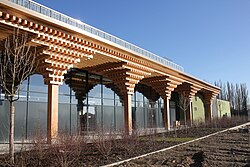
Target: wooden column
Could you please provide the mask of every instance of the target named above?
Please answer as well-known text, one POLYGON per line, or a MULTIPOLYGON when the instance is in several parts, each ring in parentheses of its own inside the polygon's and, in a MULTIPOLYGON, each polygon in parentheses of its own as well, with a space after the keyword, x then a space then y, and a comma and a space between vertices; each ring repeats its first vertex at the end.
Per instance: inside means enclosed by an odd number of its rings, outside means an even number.
POLYGON ((165 129, 170 130, 170 106, 169 99, 171 98, 167 97, 164 97, 164 123, 165 129))
POLYGON ((205 114, 206 121, 211 121, 213 119, 213 115, 212 108, 213 101, 217 95, 218 95, 220 91, 214 91, 216 92, 208 91, 203 93, 204 97, 204 101, 202 102, 204 102, 205 114))
POLYGON ((124 121, 125 133, 127 134, 131 134, 132 132, 132 108, 131 103, 132 103, 131 101, 132 93, 128 93, 124 95, 124 121))
POLYGON ((206 117, 206 121, 211 121, 212 119, 212 102, 210 101, 211 102, 206 102, 205 105, 205 112, 206 114, 205 113, 206 117))
POLYGON ((47 113, 48 111, 47 118, 47 140, 50 144, 51 140, 52 140, 56 138, 58 134, 58 90, 59 86, 58 85, 48 84, 48 106, 47 113))

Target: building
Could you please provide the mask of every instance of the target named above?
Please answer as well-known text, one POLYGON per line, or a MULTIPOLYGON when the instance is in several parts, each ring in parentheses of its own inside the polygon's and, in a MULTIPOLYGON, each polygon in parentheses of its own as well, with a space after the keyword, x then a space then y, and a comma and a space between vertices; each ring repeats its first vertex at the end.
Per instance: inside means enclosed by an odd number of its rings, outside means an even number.
MULTIPOLYGON (((180 94, 191 100, 186 117, 190 125, 195 113, 192 109, 192 98, 198 98, 202 103, 202 108, 204 112, 204 120, 211 120, 213 116, 212 107, 212 102, 219 92, 219 88, 185 73, 183 68, 169 60, 163 58, 107 33, 97 29, 89 25, 29 0, 0 0, 0 36, 1 42, 12 34, 14 27, 18 27, 21 33, 28 33, 31 45, 40 51, 37 55, 38 67, 35 74, 23 84, 20 101, 16 102, 16 136, 34 136, 36 132, 47 133, 48 139, 55 138, 60 130, 68 131, 72 133, 87 133, 98 129, 107 130, 123 130, 127 133, 131 133, 133 129, 160 128, 170 129, 173 121, 178 120, 182 121, 184 113, 177 104, 180 94)), ((3 136, 0 140, 4 140, 8 129, 8 114, 6 110, 8 104, 2 97, 0 108, 0 129, 3 136)))

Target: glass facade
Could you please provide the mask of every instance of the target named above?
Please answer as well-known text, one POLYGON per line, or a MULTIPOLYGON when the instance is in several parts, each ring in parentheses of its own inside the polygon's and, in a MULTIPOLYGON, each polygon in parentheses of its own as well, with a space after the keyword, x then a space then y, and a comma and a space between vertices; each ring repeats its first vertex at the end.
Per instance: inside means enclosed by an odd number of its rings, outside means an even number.
MULTIPOLYGON (((71 69, 65 77, 65 83, 59 87, 58 126, 59 133, 78 134, 86 134, 94 132, 103 131, 109 132, 114 131, 120 132, 124 130, 124 112, 123 99, 115 85, 112 81, 99 75, 89 73, 86 71, 75 69, 71 69)), ((45 86, 41 75, 33 75, 21 85, 20 99, 14 103, 15 107, 15 141, 27 140, 25 139, 31 140, 36 136, 41 135, 46 137, 47 133, 47 103, 48 89, 46 84, 45 86)), ((146 85, 142 85, 145 91, 144 93, 140 90, 135 89, 135 93, 132 97, 132 121, 134 129, 159 128, 164 127, 163 118, 163 99, 157 96, 157 99, 152 100, 149 93, 146 91, 149 89, 146 85)), ((9 124, 9 102, 3 99, 5 95, 1 94, 0 105, 0 142, 7 142, 8 138, 9 124)))
MULTIPOLYGON (((156 128, 162 128, 164 127, 163 116, 164 108, 163 103, 163 99, 161 98, 155 101, 150 100, 152 99, 147 99, 142 93, 138 93, 137 89, 132 98, 132 113, 133 125, 133 129, 137 129, 156 128)), ((145 87, 145 91, 147 89, 145 85, 142 85, 145 87)))
MULTIPOLYGON (((15 107, 15 141, 27 140, 31 140, 37 136, 41 136, 46 137, 47 133, 47 85, 44 85, 43 79, 41 75, 33 75, 27 80, 22 84, 21 89, 20 96, 19 100, 14 103, 15 107)), ((70 133, 77 133, 77 113, 76 102, 74 97, 74 93, 66 85, 60 86, 59 95, 59 111, 58 115, 59 119, 59 132, 70 133)), ((9 124, 9 101, 4 100, 4 94, 1 94, 0 105, 0 142, 7 142, 8 138, 9 124)))

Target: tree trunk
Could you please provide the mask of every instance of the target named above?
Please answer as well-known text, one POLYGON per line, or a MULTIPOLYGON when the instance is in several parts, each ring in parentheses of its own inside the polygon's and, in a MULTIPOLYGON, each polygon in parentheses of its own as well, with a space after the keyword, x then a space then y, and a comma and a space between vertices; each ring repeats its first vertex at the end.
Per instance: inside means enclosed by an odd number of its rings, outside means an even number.
POLYGON ((186 133, 187 133, 187 113, 185 109, 184 114, 184 125, 186 133))
POLYGON ((15 112, 14 103, 14 97, 11 97, 10 106, 10 124, 9 139, 9 147, 10 163, 13 164, 14 164, 14 110, 15 112))
POLYGON ((187 124, 187 115, 186 117, 187 112, 185 110, 184 112, 184 124, 186 128, 187 124))

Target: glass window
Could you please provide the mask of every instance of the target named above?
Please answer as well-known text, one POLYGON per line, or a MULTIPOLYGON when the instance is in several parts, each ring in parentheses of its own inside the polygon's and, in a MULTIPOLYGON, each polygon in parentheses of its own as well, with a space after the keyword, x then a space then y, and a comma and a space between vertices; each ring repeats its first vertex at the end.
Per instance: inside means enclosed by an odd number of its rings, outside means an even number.
MULTIPOLYGON (((20 91, 19 97, 18 101, 27 101, 27 91, 20 91)), ((17 94, 15 98, 18 98, 18 96, 17 94)))
POLYGON ((88 85, 87 83, 88 87, 89 97, 99 97, 100 99, 101 95, 101 89, 102 85, 101 84, 101 76, 92 74, 89 74, 88 77, 88 85))
POLYGON ((112 37, 111 36, 111 41, 115 43, 116 43, 116 38, 112 37))
POLYGON ((103 87, 103 97, 106 98, 110 99, 114 99, 114 93, 111 89, 107 88, 104 86, 103 87))
POLYGON ((47 16, 50 16, 50 11, 48 9, 41 6, 41 13, 47 16))
POLYGON ((30 92, 29 95, 29 101, 42 102, 47 102, 47 93, 40 93, 30 92))
POLYGON ((45 102, 40 102, 31 101, 33 102, 29 102, 29 106, 28 121, 28 135, 30 139, 33 139, 34 136, 41 135, 46 135, 47 130, 47 101, 45 102))
POLYGON ((142 103, 143 99, 143 94, 142 94, 137 91, 135 92, 136 94, 136 101, 141 101, 142 103))
POLYGON ((120 98, 118 98, 120 97, 116 95, 115 102, 115 106, 123 106, 123 103, 122 103, 120 98))
POLYGON ((67 94, 59 94, 59 103, 68 103, 69 105, 70 101, 70 96, 67 94))
POLYGON ((74 104, 78 104, 78 100, 75 95, 74 91, 72 91, 72 97, 71 101, 72 99, 71 103, 74 104))
POLYGON ((94 29, 92 29, 92 33, 96 35, 97 33, 98 32, 94 29))
POLYGON ((28 77, 27 79, 23 81, 20 87, 20 91, 27 91, 28 81, 28 77))
MULTIPOLYGON (((89 97, 88 100, 88 104, 91 105, 101 105, 101 99, 99 98, 95 98, 89 97)), ((84 104, 87 105, 86 101, 84 104)))
POLYGON ((43 93, 47 93, 48 91, 48 86, 44 84, 44 80, 42 76, 40 75, 32 75, 30 78, 30 91, 43 93))
POLYGON ((136 107, 143 107, 143 101, 137 101, 136 103, 136 107))
POLYGON ((97 85, 89 91, 88 95, 90 96, 88 97, 96 97, 100 98, 101 96, 101 85, 99 85, 101 84, 97 85))
POLYGON ((114 107, 108 106, 105 105, 103 108, 103 119, 104 131, 108 131, 107 132, 113 131, 114 127, 114 107))
POLYGON ((114 106, 114 100, 107 99, 103 99, 103 102, 104 106, 114 106))
POLYGON ((115 119, 116 123, 116 130, 121 131, 125 130, 124 129, 124 107, 120 106, 122 107, 116 107, 116 111, 115 116, 116 114, 116 121, 115 119))
POLYGON ((70 94, 70 87, 69 86, 64 83, 66 82, 63 82, 63 85, 59 86, 59 94, 62 95, 69 96, 70 94))
MULTIPOLYGON (((61 16, 60 18, 62 19, 60 20, 66 23, 68 23, 68 21, 67 17, 66 17, 62 15, 61 16)), ((59 14, 56 13, 57 17, 56 15, 56 18, 59 18, 59 14)))
POLYGON ((39 6, 37 6, 34 2, 30 1, 30 9, 35 11, 39 12, 39 8, 40 10, 39 6))
POLYGON ((103 38, 104 37, 104 33, 100 31, 99 34, 99 36, 103 38))
POLYGON ((136 128, 141 129, 145 128, 144 127, 144 116, 145 118, 144 113, 144 108, 140 107, 137 107, 136 110, 136 128))

